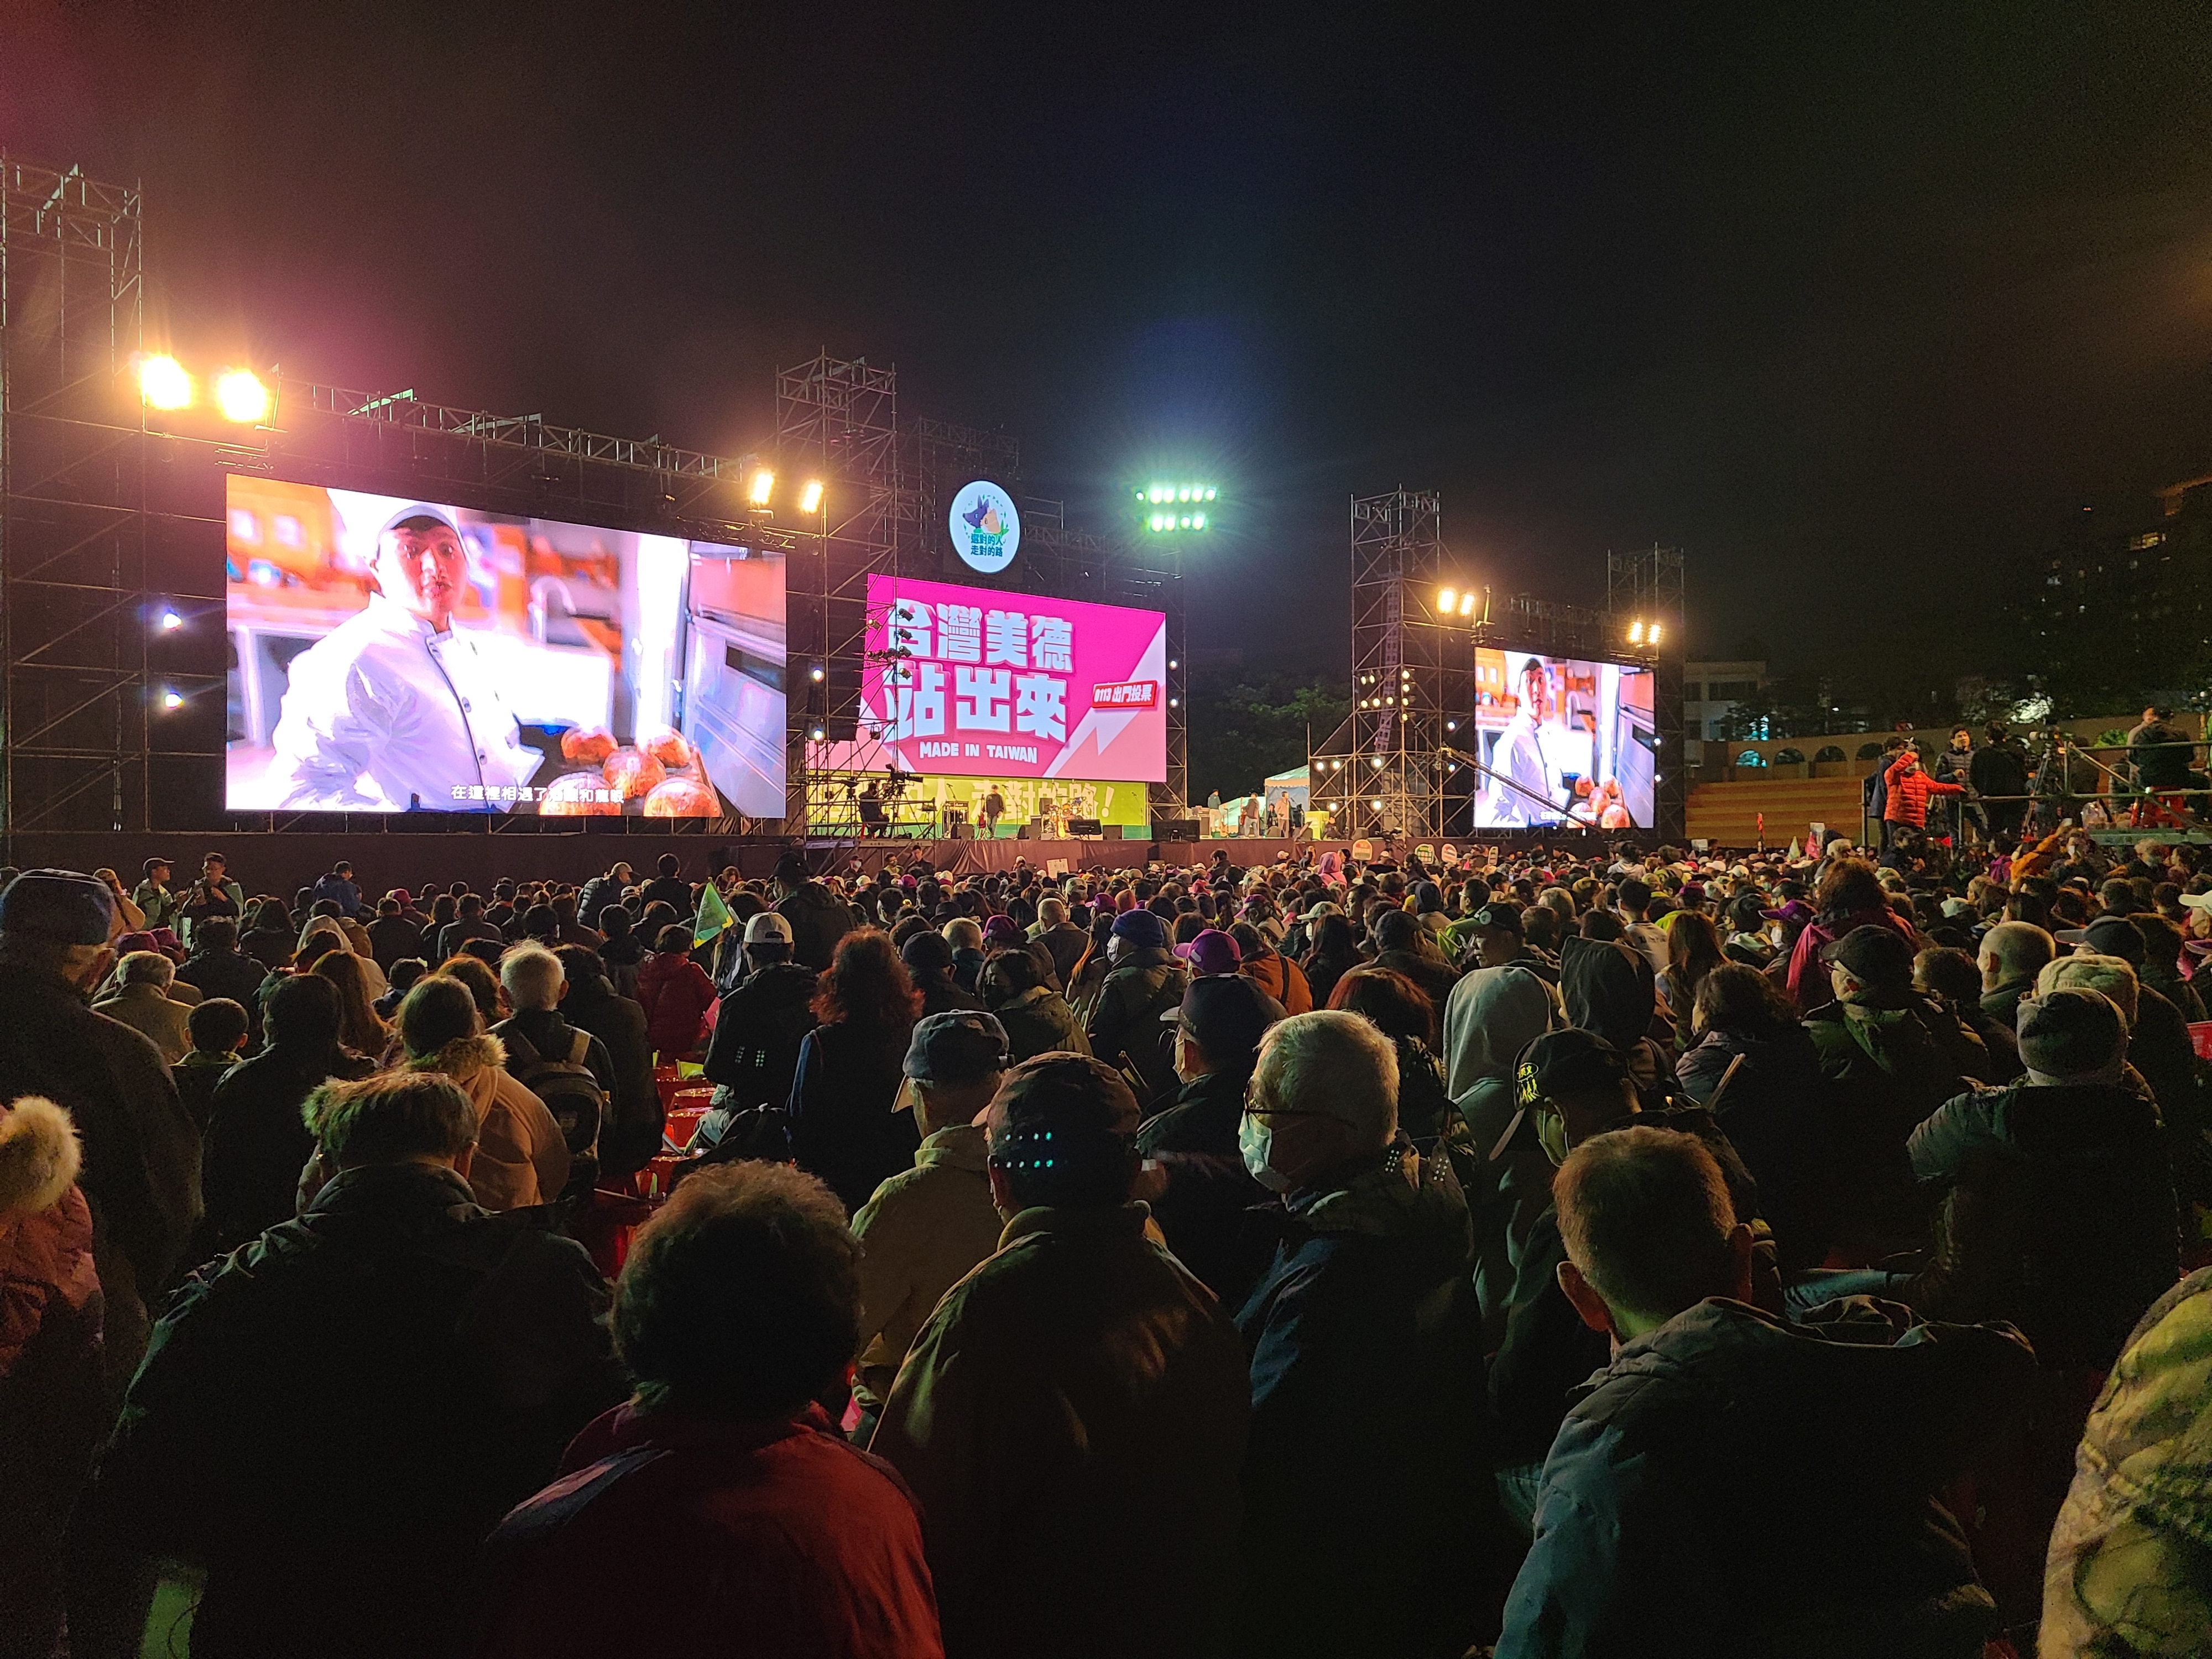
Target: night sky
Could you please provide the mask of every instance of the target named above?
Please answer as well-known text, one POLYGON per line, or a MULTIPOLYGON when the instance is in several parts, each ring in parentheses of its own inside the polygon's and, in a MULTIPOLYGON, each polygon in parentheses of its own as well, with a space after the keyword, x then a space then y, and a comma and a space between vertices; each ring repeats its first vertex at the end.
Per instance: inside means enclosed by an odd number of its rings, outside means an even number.
POLYGON ((2212 20, 2202 6, 1702 7, 975 7, 12 3, 0 9, 0 143, 34 159, 146 184, 155 323, 187 357, 245 351, 294 375, 736 453, 772 430, 772 371, 822 347, 898 366, 902 409, 1017 434, 1030 491, 1062 496, 1096 528, 1155 470, 1217 476, 1231 528, 1194 545, 1192 644, 1287 651, 1342 671, 1347 494, 1436 487, 1459 576, 1572 601, 1601 596, 1604 550, 1662 541, 1686 550, 1695 647, 1720 653, 1756 631, 1787 665, 1818 665, 1871 646, 1964 654, 1996 599, 1996 560, 2053 538, 2084 506, 2130 518, 2156 484, 2212 470, 2212 20))

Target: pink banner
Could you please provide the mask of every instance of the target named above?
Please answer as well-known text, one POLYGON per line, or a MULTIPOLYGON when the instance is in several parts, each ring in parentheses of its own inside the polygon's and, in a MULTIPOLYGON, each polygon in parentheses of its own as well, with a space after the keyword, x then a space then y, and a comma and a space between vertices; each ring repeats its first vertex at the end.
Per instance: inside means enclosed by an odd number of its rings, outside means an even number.
POLYGON ((1164 782, 1166 770, 1165 619, 1163 613, 878 575, 870 577, 861 716, 907 769, 923 774, 1164 782))

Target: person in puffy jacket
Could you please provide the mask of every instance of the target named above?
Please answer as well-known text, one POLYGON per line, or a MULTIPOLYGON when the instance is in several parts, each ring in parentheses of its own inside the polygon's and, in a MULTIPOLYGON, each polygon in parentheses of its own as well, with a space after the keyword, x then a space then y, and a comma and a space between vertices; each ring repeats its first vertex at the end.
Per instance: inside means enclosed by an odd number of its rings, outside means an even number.
POLYGON ((1923 769, 1917 750, 1908 745, 1885 770, 1886 790, 1882 814, 1886 834, 1893 836, 1898 824, 1918 830, 1925 828, 1931 796, 1963 796, 1966 787, 1955 782, 1939 781, 1923 769))
POLYGON ((1091 1051, 1087 1036, 1071 1007, 1044 980, 1045 969, 1031 951, 1014 946, 1000 951, 988 959, 978 983, 983 1000, 1006 1033, 1012 1065, 1042 1053, 1065 1052, 1087 1055, 1091 1051))
POLYGON ((0 1651, 43 1655, 58 1650, 63 1626, 63 1532, 106 1418, 104 1406, 100 1334, 102 1303, 94 1259, 91 1211, 76 1182, 82 1155, 70 1114, 47 1099, 27 1095, 0 1109, 0 1651))
POLYGON ((1583 1324, 1610 1340, 1613 1358, 1580 1393, 1545 1459, 1531 1548, 1508 1599, 1498 1659, 1603 1659, 1659 1654, 1876 1655, 1902 1659, 1975 1659, 2000 1629, 2000 1614, 1940 1493, 2024 1407, 2034 1382, 2035 1355, 2005 1326, 1907 1325, 1887 1305, 1858 1299, 1826 1304, 1820 1323, 1789 1323, 1750 1304, 1753 1235, 1737 1218, 1719 1164, 1698 1139, 1659 1128, 1632 1127, 1589 1138, 1567 1155, 1555 1186, 1565 1259, 1558 1279, 1583 1324))
POLYGON ((568 1183, 572 1159, 560 1128, 542 1101, 506 1070, 504 1046, 487 1030, 470 988, 454 978, 435 974, 419 981, 401 1005, 398 1024, 410 1073, 441 1073, 459 1085, 477 1114, 476 1144, 457 1165, 478 1205, 488 1210, 502 1211, 551 1203, 568 1183))
POLYGON ((646 1013, 649 1035, 661 1064, 672 1064, 693 1054, 708 1030, 707 1017, 717 997, 713 981, 691 957, 692 938, 690 927, 679 924, 665 927, 656 939, 656 949, 640 967, 637 1000, 646 1013))
POLYGON ((1181 1004, 1185 981, 1182 965, 1170 951, 1167 932, 1159 916, 1148 910, 1129 910, 1112 922, 1107 949, 1109 970, 1088 1021, 1087 1032, 1092 1054, 1138 1079, 1146 1099, 1158 1102, 1177 1085, 1161 1016, 1181 1004))

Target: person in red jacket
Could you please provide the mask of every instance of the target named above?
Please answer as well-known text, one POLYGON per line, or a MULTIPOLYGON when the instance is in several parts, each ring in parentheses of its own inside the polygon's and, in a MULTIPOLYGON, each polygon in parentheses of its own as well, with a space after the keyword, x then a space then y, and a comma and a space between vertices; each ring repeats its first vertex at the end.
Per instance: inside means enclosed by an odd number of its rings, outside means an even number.
POLYGON ((481 1659, 625 1659, 707 1654, 754 1659, 942 1659, 939 1614, 915 1496, 890 1464, 846 1443, 819 1401, 842 1392, 859 1341, 860 1250, 839 1200, 815 1177, 788 1167, 748 1161, 694 1173, 638 1235, 615 1292, 614 1342, 637 1382, 633 1400, 590 1425, 570 1445, 556 1481, 508 1513, 487 1545, 479 1592, 481 1659), (578 1594, 585 1584, 623 1586, 621 1594, 578 1594))
POLYGON ((1917 750, 1908 744, 1885 774, 1886 799, 1883 811, 1885 844, 1895 840, 1897 825, 1905 825, 1917 831, 1925 828, 1929 798, 1937 795, 1960 796, 1965 793, 1964 785, 1936 781, 1923 770, 1917 750))
POLYGON ((91 1212, 76 1182, 82 1156, 70 1115, 46 1098, 27 1096, 0 1109, 0 1651, 43 1654, 57 1650, 63 1626, 63 1531, 107 1417, 103 1409, 100 1289, 94 1268, 91 1212))
POLYGON ((649 1037, 662 1065, 690 1056, 706 1034, 708 1012, 717 999, 713 981, 691 957, 692 939, 690 927, 678 923, 663 928, 655 941, 655 951, 640 965, 637 999, 647 1016, 649 1037))

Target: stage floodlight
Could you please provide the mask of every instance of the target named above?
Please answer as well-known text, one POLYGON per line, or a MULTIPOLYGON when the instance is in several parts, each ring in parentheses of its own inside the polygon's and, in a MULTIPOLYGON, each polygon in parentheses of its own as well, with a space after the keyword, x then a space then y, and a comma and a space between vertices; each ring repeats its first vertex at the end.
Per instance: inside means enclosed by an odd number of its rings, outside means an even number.
POLYGON ((164 609, 159 617, 159 626, 165 631, 174 631, 183 626, 183 617, 173 609, 164 609))
POLYGON ((765 508, 770 504, 775 479, 772 471, 763 468, 753 473, 748 487, 747 497, 750 505, 757 508, 765 508))
POLYGON ((193 388, 190 375, 173 356, 161 355, 142 358, 137 373, 143 402, 149 407, 164 410, 176 410, 188 406, 192 400, 193 388))
POLYGON ((1182 515, 1179 521, 1179 528, 1190 528, 1191 520, 1188 515, 1182 515))
POLYGON ((1454 608, 1456 602, 1455 589, 1446 587, 1440 592, 1438 603, 1440 611, 1448 613, 1454 608))
POLYGON ((1206 523, 1205 515, 1201 513, 1193 515, 1193 527, 1200 530, 1205 529, 1206 523))
POLYGON ((1170 671, 1174 671, 1179 667, 1179 661, 1175 659, 1169 659, 1168 666, 1170 671))
POLYGON ((821 665, 816 664, 810 669, 810 677, 812 681, 818 683, 823 681, 824 678, 824 670, 821 665))
POLYGON ((185 699, 175 690, 165 690, 161 700, 162 708, 167 710, 174 710, 183 706, 185 699))
POLYGON ((1169 700, 1169 706, 1172 708, 1179 706, 1179 699, 1174 696, 1170 696, 1169 700))
POLYGON ((810 514, 815 514, 821 507, 823 496, 823 485, 819 479, 808 481, 803 487, 799 504, 801 512, 810 514))
POLYGON ((810 735, 811 739, 817 742, 824 739, 826 735, 825 728, 819 725, 811 727, 810 735))
POLYGON ((1632 644, 1642 644, 1644 638, 1644 626, 1640 618, 1632 623, 1629 633, 1629 640, 1632 644))
POLYGON ((1459 606, 1459 611, 1462 617, 1471 617, 1474 606, 1475 596, 1471 591, 1462 595, 1459 606))
POLYGON ((1646 638, 1646 644, 1656 647, 1661 642, 1662 630, 1660 624, 1655 622, 1649 628, 1646 638))
POLYGON ((257 425, 267 418, 270 406, 270 394, 265 384, 249 369, 235 368, 224 371, 216 380, 215 392, 217 406, 225 419, 239 424, 257 425))

